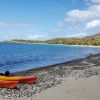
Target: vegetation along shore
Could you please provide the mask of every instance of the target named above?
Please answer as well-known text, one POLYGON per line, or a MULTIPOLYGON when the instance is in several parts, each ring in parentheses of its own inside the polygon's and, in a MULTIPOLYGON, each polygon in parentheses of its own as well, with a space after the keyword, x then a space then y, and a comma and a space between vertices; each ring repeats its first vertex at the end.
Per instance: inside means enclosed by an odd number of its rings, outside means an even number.
POLYGON ((59 38, 48 40, 43 41, 33 40, 16 40, 18 39, 12 40, 7 40, 3 42, 17 43, 37 43, 42 44, 40 43, 44 44, 42 43, 46 44, 44 43, 49 44, 57 44, 70 45, 81 45, 85 46, 83 45, 88 46, 100 46, 100 33, 92 36, 88 36, 83 38, 59 38))

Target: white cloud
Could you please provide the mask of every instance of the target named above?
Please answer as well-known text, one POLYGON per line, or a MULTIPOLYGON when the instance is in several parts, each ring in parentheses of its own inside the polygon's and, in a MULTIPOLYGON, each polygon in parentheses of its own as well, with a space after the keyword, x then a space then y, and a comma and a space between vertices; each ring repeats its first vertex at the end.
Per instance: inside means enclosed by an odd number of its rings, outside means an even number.
POLYGON ((89 35, 92 34, 94 33, 92 32, 98 32, 99 30, 100 29, 96 29, 100 26, 100 0, 84 0, 86 5, 86 8, 84 9, 74 9, 70 10, 65 13, 65 18, 62 18, 64 19, 58 22, 54 29, 55 34, 56 33, 63 33, 61 34, 71 33, 66 36, 70 37, 83 37, 89 34, 89 35), (89 5, 86 4, 90 3, 89 4, 89 5))
POLYGON ((75 22, 82 22, 87 20, 87 18, 88 20, 91 15, 92 17, 92 15, 91 11, 85 10, 82 11, 78 9, 73 10, 69 11, 66 15, 67 15, 65 19, 66 21, 75 22))
POLYGON ((28 38, 29 39, 41 40, 45 38, 47 36, 43 35, 29 35, 28 38))
POLYGON ((88 35, 88 33, 82 32, 78 33, 77 33, 70 35, 68 36, 70 37, 84 37, 88 35))
MULTIPOLYGON (((87 31, 87 29, 88 29, 90 25, 86 25, 90 23, 88 22, 92 22, 92 21, 97 19, 100 20, 100 4, 92 4, 90 5, 85 9, 83 10, 78 9, 74 9, 67 12, 66 11, 65 17, 63 21, 60 21, 60 24, 59 22, 55 28, 54 27, 56 33, 57 32, 61 32, 61 30, 65 30, 63 31, 70 29, 68 28, 73 28, 74 30, 75 32, 75 30, 79 32, 82 30, 83 31, 87 31), (75 28, 78 27, 77 29, 75 28)), ((99 25, 98 24, 96 20, 96 26, 95 24, 94 27, 93 26, 93 25, 92 25, 91 29, 93 27, 94 28, 97 28, 95 27, 99 25)), ((92 2, 94 1, 89 0, 92 2)), ((96 0, 95 2, 97 2, 96 0)))
POLYGON ((100 20, 94 20, 92 21, 91 21, 86 24, 86 28, 91 28, 100 27, 100 20))
POLYGON ((96 5, 93 5, 89 6, 86 10, 82 10, 76 9, 70 11, 66 13, 66 18, 65 19, 66 21, 75 22, 84 22, 95 19, 99 18, 100 20, 100 4, 96 5))
POLYGON ((100 4, 100 0, 85 0, 86 2, 94 4, 100 4))

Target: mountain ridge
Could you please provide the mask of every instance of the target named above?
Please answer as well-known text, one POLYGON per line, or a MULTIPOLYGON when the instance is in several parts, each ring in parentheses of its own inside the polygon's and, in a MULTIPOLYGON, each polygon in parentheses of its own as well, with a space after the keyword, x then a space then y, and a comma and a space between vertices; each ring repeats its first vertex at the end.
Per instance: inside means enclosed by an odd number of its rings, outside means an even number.
POLYGON ((73 37, 69 38, 58 38, 47 40, 42 41, 38 40, 20 40, 16 39, 12 40, 2 41, 5 42, 18 43, 42 43, 55 44, 60 44, 73 45, 91 45, 100 46, 100 33, 90 36, 88 36, 81 38, 71 38, 73 37))

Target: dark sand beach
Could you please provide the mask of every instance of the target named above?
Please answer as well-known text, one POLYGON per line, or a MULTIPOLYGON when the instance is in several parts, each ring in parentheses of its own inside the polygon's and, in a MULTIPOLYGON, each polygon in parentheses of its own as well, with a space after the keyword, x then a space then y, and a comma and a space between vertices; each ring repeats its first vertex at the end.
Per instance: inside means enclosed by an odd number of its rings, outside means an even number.
POLYGON ((80 59, 76 59, 76 60, 64 63, 47 66, 40 68, 32 69, 25 71, 21 72, 13 73, 13 75, 19 75, 23 76, 32 75, 37 75, 38 77, 36 84, 27 85, 23 84, 19 84, 16 89, 5 89, 0 88, 0 100, 10 100, 8 99, 15 100, 100 100, 100 94, 99 96, 100 90, 100 54, 94 54, 96 55, 91 55, 85 58, 80 59))

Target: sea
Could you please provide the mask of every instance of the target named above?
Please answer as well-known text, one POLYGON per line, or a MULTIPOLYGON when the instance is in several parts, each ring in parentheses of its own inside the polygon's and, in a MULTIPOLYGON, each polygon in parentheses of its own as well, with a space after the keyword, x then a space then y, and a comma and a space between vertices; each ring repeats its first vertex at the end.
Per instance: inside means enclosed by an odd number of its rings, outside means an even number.
POLYGON ((92 47, 78 46, 68 46, 60 45, 44 44, 27 44, 15 43, 11 43, 1 42, 0 45, 0 73, 4 72, 8 70, 11 72, 14 72, 25 71, 25 70, 37 68, 51 65, 55 64, 62 63, 74 60, 75 59, 84 58, 90 55, 91 52, 93 54, 100 53, 100 48, 96 47, 92 47))

